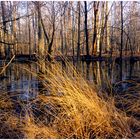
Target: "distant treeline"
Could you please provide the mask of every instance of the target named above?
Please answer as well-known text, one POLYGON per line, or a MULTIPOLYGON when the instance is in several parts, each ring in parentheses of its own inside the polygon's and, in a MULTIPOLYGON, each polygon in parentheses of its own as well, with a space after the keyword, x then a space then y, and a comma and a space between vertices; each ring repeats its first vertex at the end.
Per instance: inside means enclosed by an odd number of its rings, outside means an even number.
POLYGON ((36 54, 42 57, 48 55, 48 59, 50 60, 52 56, 56 55, 71 56, 77 56, 77 60, 82 55, 87 55, 98 56, 100 57, 106 54, 107 55, 111 56, 113 55, 122 57, 124 55, 134 55, 135 53, 139 53, 139 47, 140 39, 139 35, 140 29, 140 3, 136 1, 128 2, 127 1, 123 2, 94 1, 90 2, 90 1, 78 2, 68 1, 64 2, 48 1, 1 1, 0 4, 0 57, 11 57, 18 54, 36 54))

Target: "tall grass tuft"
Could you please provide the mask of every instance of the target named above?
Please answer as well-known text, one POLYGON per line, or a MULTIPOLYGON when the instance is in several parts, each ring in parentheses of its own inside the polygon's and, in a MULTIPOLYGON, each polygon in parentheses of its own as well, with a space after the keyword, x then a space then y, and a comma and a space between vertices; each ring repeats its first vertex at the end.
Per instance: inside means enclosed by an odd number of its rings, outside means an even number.
POLYGON ((114 100, 108 96, 108 99, 104 99, 101 95, 101 93, 99 97, 97 91, 93 85, 87 81, 70 65, 71 69, 67 72, 61 70, 61 66, 58 64, 53 65, 49 65, 45 70, 45 74, 40 74, 39 76, 41 80, 49 95, 44 95, 40 94, 38 97, 44 105, 48 105, 46 112, 51 117, 47 120, 47 126, 48 126, 57 133, 56 138, 127 138, 131 136, 131 132, 128 123, 128 118, 125 113, 117 109, 114 104, 114 100))
MULTIPOLYGON (((86 80, 82 75, 83 74, 78 73, 74 67, 70 65, 70 63, 66 62, 66 65, 68 65, 69 69, 62 70, 62 66, 58 62, 54 62, 54 64, 47 63, 46 68, 44 68, 43 72, 37 73, 28 69, 23 68, 39 78, 43 85, 43 91, 45 88, 45 92, 40 92, 35 100, 28 101, 29 107, 26 112, 24 117, 15 116, 15 115, 10 108, 13 106, 11 101, 6 104, 8 98, 1 95, 0 106, 0 110, 8 108, 9 112, 6 110, 0 118, 1 123, 4 117, 5 124, 7 124, 11 129, 18 130, 23 134, 22 137, 25 138, 79 138, 87 139, 92 138, 132 138, 131 128, 130 127, 133 122, 132 116, 128 117, 126 112, 115 107, 115 101, 113 96, 109 97, 107 93, 104 97, 105 92, 103 93, 97 89, 95 85, 86 80)), ((22 106, 24 106, 24 102, 21 102, 22 106)), ((132 106, 135 108, 136 106, 132 106)))

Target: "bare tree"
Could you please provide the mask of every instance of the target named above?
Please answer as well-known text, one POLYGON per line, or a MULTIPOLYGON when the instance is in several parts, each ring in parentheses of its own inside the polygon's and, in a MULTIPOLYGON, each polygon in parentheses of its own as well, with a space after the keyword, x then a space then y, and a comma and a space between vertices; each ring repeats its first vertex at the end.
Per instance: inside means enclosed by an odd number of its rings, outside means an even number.
POLYGON ((98 21, 97 16, 98 18, 98 14, 99 2, 94 1, 93 8, 94 6, 94 30, 92 44, 92 56, 94 52, 94 56, 96 54, 97 48, 96 42, 97 38, 97 31, 98 21))
POLYGON ((89 47, 88 38, 89 40, 88 33, 88 27, 87 22, 88 24, 87 20, 88 16, 87 18, 88 13, 87 8, 87 3, 88 2, 84 1, 84 5, 85 11, 84 10, 85 14, 85 30, 86 44, 86 55, 89 56, 89 47))
POLYGON ((122 59, 122 55, 123 45, 123 2, 121 0, 121 42, 120 55, 121 60, 122 59))
POLYGON ((81 16, 80 12, 81 8, 80 7, 81 3, 79 1, 77 4, 78 18, 78 34, 77 47, 77 60, 81 59, 80 58, 80 23, 81 25, 80 20, 81 19, 80 16, 81 16))

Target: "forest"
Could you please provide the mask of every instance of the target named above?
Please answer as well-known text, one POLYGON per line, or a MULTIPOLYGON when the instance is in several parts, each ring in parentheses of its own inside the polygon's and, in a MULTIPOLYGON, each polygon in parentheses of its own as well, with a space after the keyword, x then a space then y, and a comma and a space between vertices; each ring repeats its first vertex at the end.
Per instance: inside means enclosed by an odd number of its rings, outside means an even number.
POLYGON ((0 1, 0 128, 0 139, 10 139, 78 139, 123 139, 127 138, 134 139, 140 138, 140 46, 140 1, 0 1))

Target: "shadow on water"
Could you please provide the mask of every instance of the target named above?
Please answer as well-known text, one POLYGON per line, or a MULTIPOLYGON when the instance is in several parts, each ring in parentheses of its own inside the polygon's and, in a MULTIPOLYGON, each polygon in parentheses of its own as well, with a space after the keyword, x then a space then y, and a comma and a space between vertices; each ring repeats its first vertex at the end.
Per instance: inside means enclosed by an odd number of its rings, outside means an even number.
MULTIPOLYGON (((140 69, 140 61, 138 61, 134 63, 128 60, 122 60, 122 63, 116 63, 115 61, 109 62, 111 61, 100 61, 84 62, 80 62, 80 61, 73 63, 71 61, 71 65, 75 64, 73 65, 76 67, 77 71, 81 71, 79 72, 84 74, 82 75, 88 80, 92 82, 94 82, 94 84, 98 84, 101 88, 106 89, 109 87, 107 86, 114 86, 115 84, 115 90, 116 88, 118 92, 122 91, 130 87, 135 85, 134 82, 139 83, 140 83, 140 73, 139 75, 140 69)), ((62 69, 67 71, 68 72, 69 67, 68 69, 66 62, 65 65, 62 61, 62 69)))
MULTIPOLYGON (((103 86, 106 82, 107 78, 109 80, 112 85, 120 82, 121 81, 131 80, 132 81, 140 82, 140 61, 134 62, 136 63, 132 63, 129 61, 124 61, 123 59, 122 63, 118 64, 114 62, 104 61, 83 62, 81 62, 76 63, 71 62, 75 67, 76 65, 76 69, 81 72, 86 79, 95 83, 96 84, 103 86)), ((13 92, 20 93, 19 98, 22 100, 28 100, 28 98, 34 98, 39 89, 39 82, 38 78, 27 71, 23 68, 29 69, 27 70, 32 71, 38 73, 38 66, 34 63, 12 63, 6 70, 3 75, 0 76, 0 87, 1 91, 2 89, 6 90, 12 94, 13 92)), ((68 69, 66 62, 62 62, 62 70, 64 71, 68 71, 69 67, 68 69)))
MULTIPOLYGON (((126 80, 130 81, 140 82, 140 73, 139 75, 140 69, 140 62, 138 61, 134 63, 132 63, 129 61, 125 61, 123 60, 121 64, 118 64, 114 62, 104 61, 83 62, 73 63, 72 61, 71 64, 72 65, 76 66, 76 70, 80 71, 86 79, 99 85, 103 88, 106 88, 108 80, 111 85, 116 85, 116 86, 119 90, 123 90, 129 87, 129 86, 133 86, 133 83, 129 82, 127 84, 126 80)), ((12 96, 12 99, 13 98, 26 101, 34 99, 37 95, 40 89, 40 82, 37 77, 25 70, 24 68, 28 69, 29 71, 33 71, 37 73, 38 73, 38 67, 36 63, 17 63, 15 62, 10 65, 6 70, 4 74, 0 78, 0 90, 4 90, 9 92, 7 93, 11 95, 16 93, 16 96, 12 96)), ((69 68, 65 62, 62 62, 62 71, 64 71, 68 72, 69 68)), ((74 76, 74 71, 73 74, 74 76)))
MULTIPOLYGON (((36 63, 22 63, 14 62, 5 70, 4 74, 0 76, 0 90, 2 91, 6 91, 7 93, 7 97, 8 95, 13 103, 13 105, 15 114, 22 116, 25 116, 26 112, 31 108, 32 108, 33 112, 37 118, 41 116, 43 110, 38 110, 36 109, 39 102, 35 104, 36 103, 31 103, 29 102, 35 100, 39 93, 41 93, 42 89, 41 82, 38 77, 30 72, 29 71, 33 71, 37 74, 39 71, 39 69, 36 63), (21 105, 19 102, 25 103, 24 104, 21 105), (28 69, 28 72, 27 70, 24 69, 28 69)), ((89 81, 97 85, 104 91, 110 92, 110 87, 114 87, 116 91, 116 93, 121 93, 129 88, 135 86, 136 84, 134 83, 140 83, 140 61, 134 62, 136 63, 132 63, 129 61, 125 61, 123 60, 121 64, 115 63, 116 62, 104 61, 82 62, 70 62, 72 67, 73 64, 75 66, 77 71, 78 71, 89 81)), ((61 63, 62 69, 62 71, 69 72, 69 66, 64 62, 61 63)), ((46 105, 46 108, 50 108, 49 105, 46 105)), ((73 77, 75 72, 73 70, 73 77)), ((51 64, 54 65, 55 67, 55 64, 51 64)))

